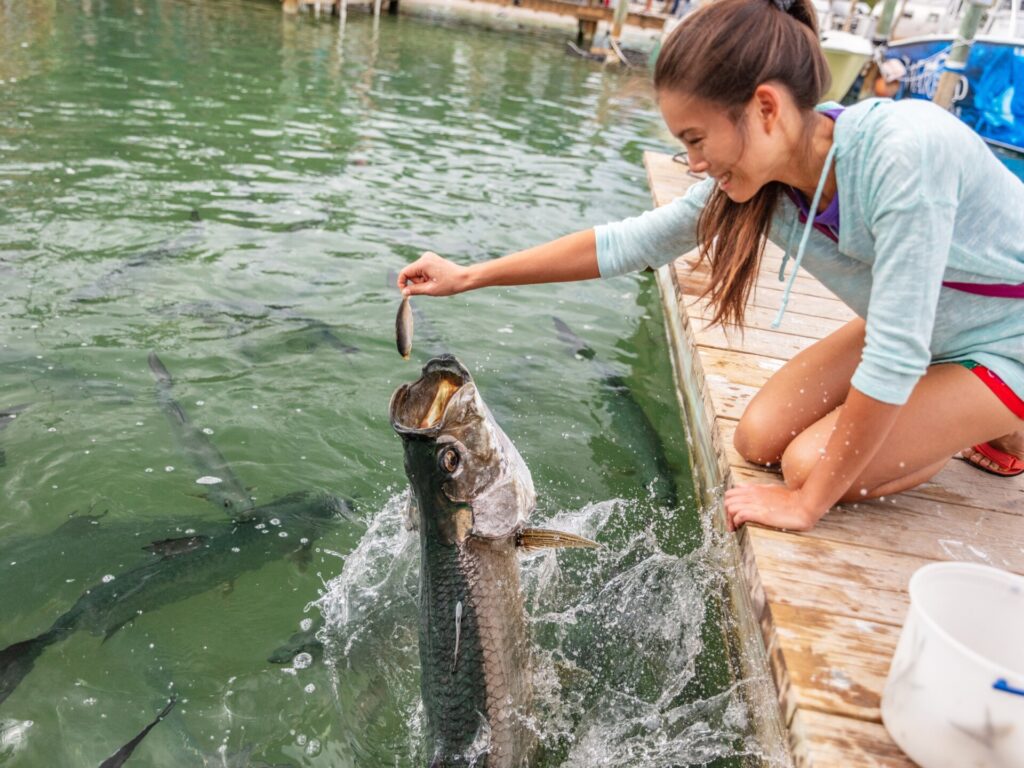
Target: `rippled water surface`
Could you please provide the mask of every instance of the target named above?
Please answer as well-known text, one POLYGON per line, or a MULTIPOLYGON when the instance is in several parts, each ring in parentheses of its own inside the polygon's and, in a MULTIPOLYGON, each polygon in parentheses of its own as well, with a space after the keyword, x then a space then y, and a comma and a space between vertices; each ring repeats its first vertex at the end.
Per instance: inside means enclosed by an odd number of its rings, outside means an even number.
POLYGON ((485 291, 445 300, 419 300, 413 362, 403 362, 394 350, 395 272, 428 247, 467 264, 644 209, 649 200, 640 162, 643 148, 668 149, 644 75, 606 71, 563 55, 560 36, 490 32, 446 22, 349 14, 347 22, 284 17, 274 2, 155 0, 6 1, 0 10, 0 648, 0 765, 95 767, 153 719, 175 691, 177 705, 143 742, 128 765, 423 766, 416 644, 417 548, 400 524, 404 479, 400 444, 385 418, 388 398, 433 352, 452 351, 473 371, 484 397, 534 473, 539 499, 536 521, 594 536, 607 546, 598 553, 546 553, 523 558, 524 580, 535 647, 542 764, 547 766, 746 765, 778 752, 757 742, 743 683, 728 662, 719 546, 698 519, 657 297, 650 275, 583 284, 485 291), (175 400, 194 428, 193 450, 177 441, 167 415, 175 400), (324 620, 325 653, 290 637, 324 620), (146 358, 156 351, 174 380, 162 396, 146 358), (258 526, 233 524, 246 495, 261 507, 258 526), (331 504, 343 505, 349 520, 330 519, 331 504), (556 316, 576 335, 556 331, 556 316))

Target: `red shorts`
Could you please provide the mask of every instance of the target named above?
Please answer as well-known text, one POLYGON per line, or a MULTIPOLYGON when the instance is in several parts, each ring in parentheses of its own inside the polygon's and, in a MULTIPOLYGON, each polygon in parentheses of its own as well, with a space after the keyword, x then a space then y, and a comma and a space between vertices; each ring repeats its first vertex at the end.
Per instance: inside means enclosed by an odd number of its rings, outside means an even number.
POLYGON ((969 369, 1019 418, 1024 420, 1024 401, 997 375, 989 369, 972 360, 964 360, 957 363, 969 369))

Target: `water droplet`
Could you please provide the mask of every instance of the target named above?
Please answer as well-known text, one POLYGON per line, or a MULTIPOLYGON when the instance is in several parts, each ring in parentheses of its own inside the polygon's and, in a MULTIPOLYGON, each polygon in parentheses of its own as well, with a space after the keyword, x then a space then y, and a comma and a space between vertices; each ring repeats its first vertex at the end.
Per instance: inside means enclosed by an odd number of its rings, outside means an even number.
POLYGON ((102 577, 101 581, 104 583, 108 583, 114 580, 115 576, 111 574, 107 574, 102 577))
POLYGON ((203 400, 198 400, 194 403, 198 406, 202 406, 205 405, 205 401, 203 400))
POLYGON ((202 427, 202 432, 207 435, 212 435, 214 434, 214 430, 210 428, 206 427, 204 427, 203 429, 202 427))
POLYGON ((293 667, 296 669, 304 669, 308 667, 312 664, 312 655, 306 652, 301 652, 294 657, 293 662, 293 667))
POLYGON ((302 631, 309 631, 312 627, 314 621, 310 618, 305 618, 300 622, 299 626, 302 631))
POLYGON ((304 690, 307 694, 311 694, 315 692, 316 688, 317 687, 313 684, 311 683, 306 686, 305 686, 304 690))
POLYGON ((155 470, 151 467, 147 467, 144 471, 147 473, 151 473, 155 470))
POLYGON ((289 534, 285 531, 280 531, 277 535, 281 538, 287 538, 289 534))
POLYGON ((167 465, 169 466, 165 466, 165 472, 170 472, 174 471, 175 468, 173 466, 167 465))
POLYGON ((222 479, 218 477, 210 476, 204 476, 197 479, 196 482, 197 484, 206 485, 213 485, 221 483, 222 479))

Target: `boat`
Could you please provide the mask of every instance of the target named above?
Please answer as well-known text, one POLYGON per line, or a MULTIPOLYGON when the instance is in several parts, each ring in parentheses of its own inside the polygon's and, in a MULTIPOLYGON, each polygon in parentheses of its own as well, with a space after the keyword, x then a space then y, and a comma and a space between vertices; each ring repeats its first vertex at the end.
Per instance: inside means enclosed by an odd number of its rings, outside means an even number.
MULTIPOLYGON (((984 35, 975 39, 953 98, 952 111, 992 145, 1024 155, 1024 39, 1017 37, 1000 37, 984 35)), ((953 34, 935 34, 898 40, 890 43, 883 56, 885 60, 898 60, 906 70, 892 98, 932 99, 955 39, 953 34)))

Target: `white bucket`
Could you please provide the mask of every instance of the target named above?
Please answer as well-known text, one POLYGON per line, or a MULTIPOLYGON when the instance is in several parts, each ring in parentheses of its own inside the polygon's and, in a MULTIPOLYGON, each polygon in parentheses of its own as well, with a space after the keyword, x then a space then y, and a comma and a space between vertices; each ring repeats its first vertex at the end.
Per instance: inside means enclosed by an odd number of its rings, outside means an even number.
POLYGON ((1024 768, 1024 577, 986 566, 967 563, 933 563, 916 570, 909 583, 910 607, 892 663, 880 706, 883 722, 897 744, 923 768, 1024 768))

